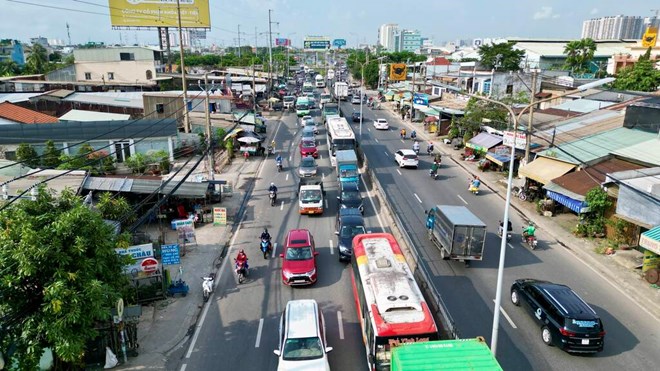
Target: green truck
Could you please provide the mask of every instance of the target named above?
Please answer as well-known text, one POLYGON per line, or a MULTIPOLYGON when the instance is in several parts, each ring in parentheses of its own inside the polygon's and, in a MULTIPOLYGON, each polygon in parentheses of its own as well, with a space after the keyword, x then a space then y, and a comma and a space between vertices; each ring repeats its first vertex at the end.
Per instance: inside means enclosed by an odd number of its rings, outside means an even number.
POLYGON ((392 348, 391 371, 424 371, 453 370, 460 371, 464 370, 481 371, 503 371, 497 360, 482 337, 471 339, 447 340, 411 343, 392 348))

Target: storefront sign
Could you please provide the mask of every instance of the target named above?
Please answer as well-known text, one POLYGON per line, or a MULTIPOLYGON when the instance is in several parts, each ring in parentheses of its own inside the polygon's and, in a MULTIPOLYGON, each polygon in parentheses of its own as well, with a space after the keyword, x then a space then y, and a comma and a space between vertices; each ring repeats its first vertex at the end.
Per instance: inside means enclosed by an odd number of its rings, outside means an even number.
POLYGON ((222 207, 214 207, 213 210, 213 224, 215 225, 219 225, 223 226, 227 224, 227 209, 222 207))
POLYGON ((188 226, 184 226, 177 229, 178 236, 179 240, 183 240, 185 242, 190 242, 195 240, 195 233, 194 228, 188 226))
POLYGON ((192 218, 188 218, 190 219, 176 219, 171 222, 171 225, 173 229, 177 230, 181 227, 186 226, 194 227, 194 222, 192 218))
MULTIPOLYGON (((525 132, 515 132, 515 148, 523 150, 526 148, 526 144, 527 138, 525 132)), ((504 131, 503 144, 509 147, 513 146, 514 140, 514 132, 508 131, 504 131)))
POLYGON ((643 248, 656 254, 660 254, 660 241, 657 240, 651 237, 644 233, 640 235, 639 246, 643 248))
POLYGON ((166 245, 161 245, 161 259, 163 265, 176 265, 180 264, 180 260, 179 245, 177 244, 170 244, 166 245))
POLYGON ((134 260, 131 264, 124 266, 124 273, 130 275, 134 278, 144 278, 161 274, 156 258, 154 260, 153 245, 154 244, 150 243, 146 244, 131 246, 127 249, 117 248, 115 250, 118 255, 129 255, 134 260), (154 261, 157 263, 154 265, 154 261))
POLYGON ((146 244, 131 246, 126 249, 118 248, 114 250, 120 255, 129 255, 135 260, 140 260, 146 258, 153 257, 153 244, 151 243, 146 244))
POLYGON ((156 259, 152 258, 144 258, 140 264, 140 266, 142 271, 148 274, 154 273, 154 272, 158 271, 159 265, 158 261, 156 259))

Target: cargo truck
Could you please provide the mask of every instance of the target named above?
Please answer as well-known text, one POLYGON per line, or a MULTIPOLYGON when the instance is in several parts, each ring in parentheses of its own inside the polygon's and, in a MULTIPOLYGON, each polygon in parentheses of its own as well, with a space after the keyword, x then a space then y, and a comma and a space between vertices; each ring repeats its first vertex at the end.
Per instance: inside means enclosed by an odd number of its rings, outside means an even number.
POLYGON ((502 371, 502 368, 482 337, 472 339, 446 340, 410 343, 392 348, 391 371, 467 370, 476 371, 502 371))
POLYGON ((340 101, 348 96, 348 84, 344 82, 336 82, 334 85, 334 93, 337 100, 340 101))
POLYGON ((429 239, 440 249, 441 257, 446 260, 456 260, 463 261, 468 267, 471 260, 482 260, 486 237, 487 227, 482 221, 465 207, 461 206, 438 205, 426 212, 427 216, 426 225, 428 232, 429 239))
POLYGON ((323 183, 320 181, 316 181, 301 179, 299 184, 297 193, 299 200, 299 214, 306 214, 310 215, 317 214, 323 214, 324 208, 324 201, 325 191, 323 187, 323 183))
POLYGON ((338 150, 335 155, 336 161, 336 168, 338 179, 340 183, 346 182, 350 182, 359 183, 358 159, 354 150, 338 150))

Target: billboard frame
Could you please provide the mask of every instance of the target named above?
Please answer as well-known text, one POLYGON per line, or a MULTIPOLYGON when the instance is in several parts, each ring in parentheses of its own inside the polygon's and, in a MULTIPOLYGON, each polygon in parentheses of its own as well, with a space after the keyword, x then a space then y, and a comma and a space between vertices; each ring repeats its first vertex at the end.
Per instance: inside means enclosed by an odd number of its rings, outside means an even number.
MULTIPOLYGON (((108 7, 110 14, 110 20, 112 29, 117 30, 151 30, 162 27, 178 28, 178 14, 176 2, 172 2, 167 0, 108 0, 108 7)), ((181 24, 182 28, 205 29, 211 29, 211 24, 209 0, 181 0, 180 4, 181 24)))

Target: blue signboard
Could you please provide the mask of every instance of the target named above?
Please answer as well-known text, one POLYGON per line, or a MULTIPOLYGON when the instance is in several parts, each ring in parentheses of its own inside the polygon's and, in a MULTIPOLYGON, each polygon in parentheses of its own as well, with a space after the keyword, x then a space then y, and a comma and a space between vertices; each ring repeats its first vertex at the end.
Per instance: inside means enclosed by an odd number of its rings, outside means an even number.
POLYGON ((333 46, 340 48, 343 46, 345 46, 347 44, 345 39, 334 39, 332 45, 333 43, 333 46))
POLYGON ((426 94, 418 94, 416 93, 413 98, 413 103, 417 105, 421 105, 428 106, 428 95, 426 94))
POLYGON ((179 244, 170 244, 168 245, 161 245, 161 259, 163 265, 175 265, 180 264, 179 244))
POLYGON ((305 40, 304 43, 304 48, 307 49, 329 49, 330 47, 330 41, 316 40, 305 40))

